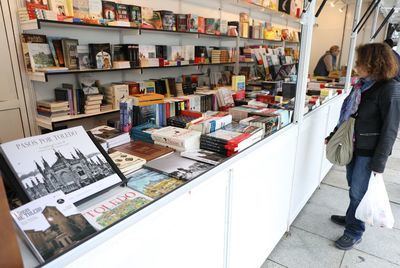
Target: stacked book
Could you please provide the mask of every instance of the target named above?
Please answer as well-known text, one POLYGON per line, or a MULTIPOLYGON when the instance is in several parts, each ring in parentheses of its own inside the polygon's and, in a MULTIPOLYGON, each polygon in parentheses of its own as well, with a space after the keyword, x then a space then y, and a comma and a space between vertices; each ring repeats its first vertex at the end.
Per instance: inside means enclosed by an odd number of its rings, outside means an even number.
POLYGON ((168 147, 181 152, 191 150, 199 149, 200 145, 200 140, 201 132, 169 126, 160 129, 153 132, 151 136, 155 144, 157 144, 168 147))
POLYGON ((202 134, 200 142, 200 148, 206 150, 216 152, 223 155, 230 156, 245 149, 255 143, 262 139, 264 133, 261 128, 234 123, 212 133, 208 134, 202 134))
POLYGON ((134 172, 143 167, 143 166, 146 162, 146 160, 142 158, 123 152, 115 151, 109 155, 115 164, 123 174, 124 176, 128 176, 132 174, 134 172))
POLYGON ((39 116, 41 116, 46 117, 51 119, 68 115, 70 110, 68 101, 61 101, 47 100, 43 100, 41 101, 37 101, 37 112, 39 116))
POLYGON ((101 104, 103 99, 103 95, 101 94, 89 94, 91 95, 86 95, 85 99, 84 112, 86 114, 92 114, 101 112, 101 104))
POLYGON ((128 143, 114 148, 109 151, 112 153, 117 151, 129 154, 147 160, 145 161, 150 161, 158 158, 166 156, 174 152, 174 150, 166 147, 141 141, 135 140, 137 141, 132 141, 128 143))
POLYGON ((252 105, 241 105, 243 106, 234 107, 230 109, 229 108, 229 112, 232 116, 234 121, 239 121, 249 117, 249 114, 252 113, 262 112, 267 110, 269 109, 264 107, 252 105))
POLYGON ((229 51, 227 50, 219 50, 221 51, 220 54, 220 63, 225 63, 230 62, 230 60, 229 51))
POLYGON ((179 116, 175 116, 167 118, 167 125, 170 126, 182 128, 187 128, 193 121, 198 120, 198 117, 196 117, 188 115, 177 115, 179 116))
POLYGON ((119 130, 115 128, 103 125, 92 129, 90 131, 106 150, 106 151, 111 148, 130 142, 130 138, 129 133, 124 133, 119 130))
POLYGON ((225 112, 220 112, 208 111, 201 120, 194 123, 189 126, 189 129, 198 131, 202 133, 203 134, 207 134, 215 131, 227 125, 232 123, 232 117, 229 113, 225 112))
POLYGON ((121 100, 129 96, 129 88, 127 84, 112 84, 112 85, 106 88, 105 91, 105 97, 106 103, 111 104, 114 110, 115 109, 119 109, 119 105, 121 100))
POLYGON ((216 64, 221 63, 221 50, 219 50, 213 49, 211 52, 211 63, 216 64))
POLYGON ((257 116, 257 115, 249 117, 240 121, 240 124, 250 126, 254 126, 258 127, 262 129, 265 135, 269 135, 275 132, 279 129, 280 125, 280 116, 275 114, 271 114, 270 116, 257 116))
POLYGON ((154 143, 152 136, 152 133, 161 128, 153 123, 145 123, 140 125, 139 125, 132 128, 130 134, 131 132, 131 136, 134 141, 142 141, 148 143, 154 143))

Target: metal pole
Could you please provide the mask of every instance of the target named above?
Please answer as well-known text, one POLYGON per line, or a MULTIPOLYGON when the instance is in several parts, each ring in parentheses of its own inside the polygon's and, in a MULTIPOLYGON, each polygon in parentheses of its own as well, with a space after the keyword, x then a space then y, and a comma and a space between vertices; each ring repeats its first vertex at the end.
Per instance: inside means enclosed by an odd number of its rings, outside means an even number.
MULTIPOLYGON (((349 4, 346 4, 345 15, 343 27, 342 34, 342 38, 341 42, 340 49, 343 50, 343 47, 345 35, 347 23, 348 12, 348 8, 349 4)), ((339 57, 339 61, 337 67, 338 70, 341 70, 341 66, 342 58, 343 53, 340 53, 339 57)))
POLYGON ((314 13, 316 1, 312 1, 308 10, 304 15, 301 20, 302 26, 302 33, 301 40, 299 64, 296 94, 296 97, 294 113, 294 123, 297 124, 302 122, 303 118, 305 102, 305 98, 307 87, 308 73, 310 60, 312 41, 313 28, 315 21, 314 13))
POLYGON ((395 10, 394 6, 390 11, 388 15, 386 16, 384 20, 379 27, 375 33, 372 37, 372 39, 376 38, 376 37, 385 25, 389 20, 390 18, 393 14, 395 10))
POLYGON ((372 13, 378 6, 380 2, 380 0, 378 0, 370 11, 365 19, 359 27, 357 31, 357 33, 359 33, 363 27, 367 22, 372 13))
POLYGON ((320 6, 318 10, 317 11, 316 15, 315 16, 316 18, 319 17, 319 16, 323 9, 327 1, 328 0, 323 0, 323 1, 320 6))
POLYGON ((380 7, 378 6, 375 11, 375 12, 372 24, 371 31, 371 36, 370 43, 372 43, 373 42, 375 38, 372 38, 372 37, 376 30, 378 18, 379 16, 380 7))
POLYGON ((354 28, 353 26, 353 32, 357 30, 360 25, 364 20, 365 17, 375 3, 376 0, 373 0, 370 4, 366 11, 365 12, 362 17, 355 26, 354 28))
MULTIPOLYGON (((346 79, 345 86, 345 91, 349 91, 351 84, 351 77, 354 59, 356 45, 357 37, 357 32, 353 32, 351 35, 349 54, 347 65, 346 79)), ((362 5, 362 0, 357 0, 356 2, 354 16, 353 26, 355 26, 358 24, 360 17, 362 5)))

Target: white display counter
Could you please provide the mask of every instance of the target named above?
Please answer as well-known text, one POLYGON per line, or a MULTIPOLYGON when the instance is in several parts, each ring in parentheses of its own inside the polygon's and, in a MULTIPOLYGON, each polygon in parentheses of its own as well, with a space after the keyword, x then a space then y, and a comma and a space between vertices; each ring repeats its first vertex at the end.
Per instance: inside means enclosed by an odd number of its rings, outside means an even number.
MULTIPOLYGON (((227 267, 260 267, 284 234, 331 167, 324 156, 324 139, 336 124, 344 96, 338 96, 306 115, 301 124, 292 124, 228 160, 220 165, 155 202, 75 248, 47 264, 46 267, 120 267, 124 266, 145 268, 166 267, 182 268, 227 267)), ((25 265, 31 267, 38 264, 27 248, 21 243, 25 265)))

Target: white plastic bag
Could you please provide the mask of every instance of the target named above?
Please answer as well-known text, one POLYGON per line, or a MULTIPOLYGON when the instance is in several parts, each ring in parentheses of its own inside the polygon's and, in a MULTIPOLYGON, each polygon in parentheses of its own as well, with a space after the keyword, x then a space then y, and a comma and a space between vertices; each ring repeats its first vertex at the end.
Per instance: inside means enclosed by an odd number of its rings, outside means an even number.
POLYGON ((389 228, 393 228, 394 224, 394 218, 391 209, 389 200, 384 183, 383 179, 382 174, 376 174, 376 175, 372 172, 369 183, 368 189, 365 195, 361 201, 356 211, 355 216, 358 219, 372 226, 377 226, 389 228))

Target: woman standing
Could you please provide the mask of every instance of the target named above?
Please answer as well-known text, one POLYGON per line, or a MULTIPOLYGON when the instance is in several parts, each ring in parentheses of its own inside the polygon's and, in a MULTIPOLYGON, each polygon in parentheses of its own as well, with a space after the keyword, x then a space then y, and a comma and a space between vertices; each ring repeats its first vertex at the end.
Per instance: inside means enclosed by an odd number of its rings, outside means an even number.
POLYGON ((383 173, 387 160, 391 153, 393 145, 396 139, 400 120, 400 83, 393 79, 398 71, 396 59, 388 45, 381 43, 361 45, 357 50, 356 70, 361 80, 354 86, 352 91, 343 104, 339 121, 339 125, 351 117, 355 117, 354 142, 354 152, 352 160, 346 167, 346 175, 349 187, 350 203, 345 216, 332 215, 331 220, 335 223, 346 227, 344 233, 335 243, 336 247, 343 250, 349 250, 355 245, 361 242, 365 227, 365 223, 355 218, 356 210, 367 190, 371 174, 383 173))

